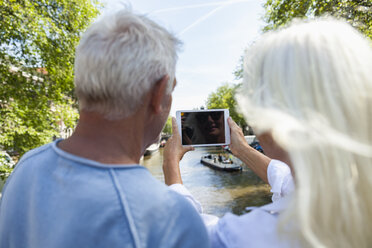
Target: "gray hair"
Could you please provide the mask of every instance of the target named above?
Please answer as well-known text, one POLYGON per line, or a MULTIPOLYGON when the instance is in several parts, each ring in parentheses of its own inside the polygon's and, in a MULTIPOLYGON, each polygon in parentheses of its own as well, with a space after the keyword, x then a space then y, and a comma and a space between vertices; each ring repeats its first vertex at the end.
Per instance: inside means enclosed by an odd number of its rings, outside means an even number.
POLYGON ((80 110, 93 111, 101 114, 108 119, 119 119, 127 117, 134 113, 142 102, 144 97, 157 81, 168 75, 169 83, 167 93, 171 93, 175 76, 175 70, 177 58, 177 51, 180 41, 166 30, 146 17, 135 14, 127 10, 120 10, 113 14, 107 15, 91 25, 83 35, 79 45, 76 50, 75 67, 75 91, 79 101, 80 110))
POLYGON ((301 247, 372 247, 372 199, 370 195, 372 188, 372 80, 371 76, 372 62, 372 51, 369 41, 347 23, 339 20, 325 18, 308 22, 295 22, 288 28, 268 33, 250 49, 246 52, 245 61, 243 87, 238 102, 247 120, 259 132, 270 132, 277 143, 288 152, 295 172, 296 180, 296 190, 288 207, 280 217, 282 230, 288 230, 299 243, 301 247), (287 229, 294 226, 294 230, 287 229))

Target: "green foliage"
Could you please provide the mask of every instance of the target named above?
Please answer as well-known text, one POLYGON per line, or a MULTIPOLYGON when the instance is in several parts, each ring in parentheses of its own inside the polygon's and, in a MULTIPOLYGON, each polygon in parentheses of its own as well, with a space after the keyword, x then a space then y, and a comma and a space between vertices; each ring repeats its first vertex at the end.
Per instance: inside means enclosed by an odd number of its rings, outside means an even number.
POLYGON ((0 178, 1 180, 5 180, 10 174, 14 167, 15 163, 11 157, 5 152, 4 151, 0 151, 0 178))
POLYGON ((244 56, 241 56, 239 62, 238 66, 235 69, 233 73, 235 77, 236 80, 239 80, 243 78, 243 71, 244 67, 243 66, 244 60, 244 56))
POLYGON ((163 133, 171 135, 172 133, 172 118, 173 117, 169 116, 164 127, 162 131, 163 133))
POLYGON ((4 184, 7 178, 8 178, 12 171, 15 164, 15 163, 11 157, 5 152, 4 151, 0 151, 0 191, 1 191, 4 184))
POLYGON ((13 170, 13 168, 11 168, 4 166, 0 166, 0 180, 3 182, 7 181, 6 180, 10 175, 13 170))
POLYGON ((363 33, 370 38, 372 38, 372 4, 371 0, 326 0, 269 0, 264 4, 266 11, 264 19, 268 25, 264 28, 264 31, 278 28, 286 24, 295 18, 310 18, 316 16, 330 15, 332 16, 344 18, 363 33))
POLYGON ((237 104, 235 99, 235 95, 239 85, 231 85, 226 83, 218 88, 216 92, 212 92, 208 97, 206 104, 207 108, 210 109, 229 109, 230 115, 235 122, 240 126, 242 127, 246 127, 247 125, 242 115, 237 112, 236 108, 237 104))
POLYGON ((3 149, 15 152, 21 155, 28 150, 51 141, 53 136, 59 136, 59 124, 62 120, 67 127, 73 127, 77 119, 76 103, 73 99, 73 67, 75 48, 78 43, 80 35, 97 15, 99 5, 95 2, 87 0, 0 0, 0 106, 0 145, 3 149))

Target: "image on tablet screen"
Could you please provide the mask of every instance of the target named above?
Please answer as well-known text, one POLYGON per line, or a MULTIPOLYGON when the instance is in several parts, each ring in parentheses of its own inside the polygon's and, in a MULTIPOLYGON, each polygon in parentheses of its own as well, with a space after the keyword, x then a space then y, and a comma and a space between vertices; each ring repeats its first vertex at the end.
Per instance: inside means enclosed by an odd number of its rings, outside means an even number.
POLYGON ((181 123, 182 141, 182 145, 215 144, 220 144, 226 142, 225 137, 225 124, 224 111, 207 111, 205 112, 181 112, 181 123))

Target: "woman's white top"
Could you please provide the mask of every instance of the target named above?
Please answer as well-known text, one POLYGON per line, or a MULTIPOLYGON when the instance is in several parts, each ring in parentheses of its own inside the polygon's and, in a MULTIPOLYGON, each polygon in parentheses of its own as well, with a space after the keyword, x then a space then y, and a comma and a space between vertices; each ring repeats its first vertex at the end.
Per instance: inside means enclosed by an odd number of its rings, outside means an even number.
POLYGON ((235 247, 239 248, 246 247, 288 247, 288 243, 278 238, 277 233, 277 223, 279 213, 286 208, 288 198, 285 197, 293 191, 294 187, 293 179, 288 165, 278 160, 271 160, 267 170, 268 181, 271 187, 272 197, 273 203, 260 207, 247 207, 248 210, 253 210, 248 213, 240 216, 228 213, 221 218, 207 214, 203 214, 203 210, 201 205, 182 184, 174 184, 168 187, 182 195, 194 206, 201 216, 208 230, 212 247, 235 247))

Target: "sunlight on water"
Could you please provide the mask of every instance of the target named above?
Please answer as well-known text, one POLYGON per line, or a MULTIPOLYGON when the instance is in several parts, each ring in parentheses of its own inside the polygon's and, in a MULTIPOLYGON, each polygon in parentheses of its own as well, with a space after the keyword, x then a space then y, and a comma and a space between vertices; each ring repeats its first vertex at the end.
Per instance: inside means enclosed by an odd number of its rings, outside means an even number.
MULTIPOLYGON (((271 202, 271 198, 270 187, 260 179, 249 169, 243 164, 243 171, 239 172, 227 172, 214 170, 200 163, 201 156, 206 153, 218 153, 223 150, 216 148, 197 148, 196 150, 185 154, 180 164, 182 176, 184 184, 202 205, 205 213, 212 214, 219 216, 223 216, 227 212, 232 212, 239 215, 244 213, 247 206, 259 206, 271 202)), ((161 181, 164 181, 162 169, 162 148, 157 152, 142 159, 141 164, 148 168, 152 175, 161 181)))

